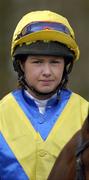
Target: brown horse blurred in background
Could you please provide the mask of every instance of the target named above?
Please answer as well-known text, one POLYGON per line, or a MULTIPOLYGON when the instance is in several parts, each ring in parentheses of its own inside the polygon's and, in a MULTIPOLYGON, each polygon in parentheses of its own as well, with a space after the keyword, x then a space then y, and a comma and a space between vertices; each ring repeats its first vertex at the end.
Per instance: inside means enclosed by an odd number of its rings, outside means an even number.
POLYGON ((57 159, 49 176, 48 180, 89 180, 89 114, 87 118, 85 121, 81 130, 79 130, 65 146, 60 154, 57 159))

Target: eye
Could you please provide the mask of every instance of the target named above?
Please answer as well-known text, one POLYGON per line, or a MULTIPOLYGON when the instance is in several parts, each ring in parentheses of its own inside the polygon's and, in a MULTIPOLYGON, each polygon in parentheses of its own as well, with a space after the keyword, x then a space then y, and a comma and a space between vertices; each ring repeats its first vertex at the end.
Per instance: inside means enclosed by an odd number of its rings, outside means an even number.
POLYGON ((51 63, 54 64, 59 64, 63 61, 59 60, 52 60, 51 63))
POLYGON ((32 63, 35 64, 41 64, 43 62, 40 60, 33 60, 32 63))
POLYGON ((60 62, 56 60, 55 60, 51 62, 55 64, 58 63, 60 62))

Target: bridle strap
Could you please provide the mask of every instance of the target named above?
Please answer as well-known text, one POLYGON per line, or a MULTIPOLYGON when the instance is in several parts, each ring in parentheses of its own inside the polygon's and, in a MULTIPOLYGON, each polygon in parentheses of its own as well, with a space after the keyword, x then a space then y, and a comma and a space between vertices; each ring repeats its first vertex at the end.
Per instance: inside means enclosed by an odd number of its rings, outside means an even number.
POLYGON ((80 137, 80 144, 76 151, 76 155, 75 153, 76 157, 76 178, 74 179, 79 180, 85 180, 86 179, 85 175, 84 166, 81 155, 82 155, 82 154, 89 146, 89 140, 84 143, 82 143, 82 137, 80 137))
POLYGON ((82 144, 81 145, 77 150, 76 152, 76 156, 79 156, 82 152, 83 154, 83 151, 87 149, 89 146, 89 140, 88 140, 82 144))
POLYGON ((81 157, 81 153, 77 158, 76 161, 76 176, 75 180, 85 180, 85 178, 84 165, 81 157))

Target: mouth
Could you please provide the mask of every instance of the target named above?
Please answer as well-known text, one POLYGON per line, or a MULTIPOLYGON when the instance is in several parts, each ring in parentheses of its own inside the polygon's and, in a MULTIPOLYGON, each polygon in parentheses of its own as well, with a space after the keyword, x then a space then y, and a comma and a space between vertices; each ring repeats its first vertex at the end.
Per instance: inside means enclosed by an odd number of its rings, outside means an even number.
POLYGON ((55 80, 39 80, 42 82, 53 82, 55 80))
POLYGON ((39 81, 46 82, 50 82, 55 80, 52 79, 44 79, 39 81))
POLYGON ((40 82, 44 85, 49 85, 53 82, 55 81, 53 80, 49 80, 45 79, 47 80, 40 80, 40 82))

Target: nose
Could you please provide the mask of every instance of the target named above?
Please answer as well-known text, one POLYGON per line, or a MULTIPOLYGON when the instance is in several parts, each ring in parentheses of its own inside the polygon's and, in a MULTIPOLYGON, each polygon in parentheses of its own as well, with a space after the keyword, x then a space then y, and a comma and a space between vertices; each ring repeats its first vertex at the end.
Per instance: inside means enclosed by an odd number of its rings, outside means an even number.
POLYGON ((49 63, 45 63, 43 69, 43 75, 47 77, 49 77, 51 74, 51 67, 49 63))

